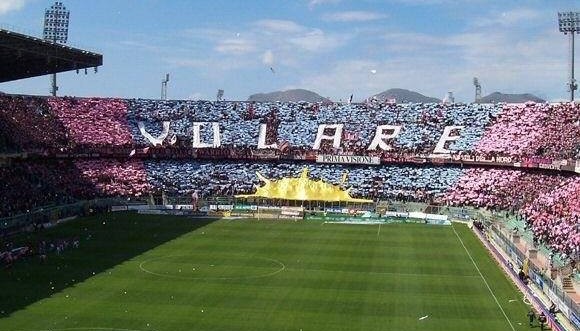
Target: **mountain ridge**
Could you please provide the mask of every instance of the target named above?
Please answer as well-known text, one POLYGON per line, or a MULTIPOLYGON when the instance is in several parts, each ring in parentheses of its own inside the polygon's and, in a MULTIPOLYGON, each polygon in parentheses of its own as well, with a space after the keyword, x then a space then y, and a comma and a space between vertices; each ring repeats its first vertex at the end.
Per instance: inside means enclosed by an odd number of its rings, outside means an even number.
POLYGON ((483 97, 476 102, 481 103, 523 103, 531 101, 539 103, 543 103, 547 101, 534 95, 529 93, 513 94, 509 94, 498 92, 497 91, 483 97))
POLYGON ((426 96, 418 92, 400 88, 392 88, 374 95, 370 98, 375 98, 382 102, 388 99, 395 99, 397 103, 440 103, 442 99, 426 96))
POLYGON ((259 93, 253 94, 248 97, 248 101, 265 102, 300 102, 302 101, 311 103, 322 102, 326 102, 330 100, 321 96, 317 93, 309 90, 303 89, 290 89, 288 90, 276 91, 265 93, 259 93))

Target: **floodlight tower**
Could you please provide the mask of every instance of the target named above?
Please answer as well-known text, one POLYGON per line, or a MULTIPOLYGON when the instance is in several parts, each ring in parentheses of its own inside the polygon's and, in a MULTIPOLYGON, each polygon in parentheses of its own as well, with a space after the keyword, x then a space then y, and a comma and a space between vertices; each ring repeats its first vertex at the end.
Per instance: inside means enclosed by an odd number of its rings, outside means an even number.
POLYGON ((164 80, 162 80, 161 85, 161 99, 163 100, 167 100, 167 88, 169 80, 169 73, 167 73, 164 80))
MULTIPOLYGON (((68 37, 69 19, 70 13, 63 4, 62 2, 56 1, 50 8, 45 10, 44 22, 43 39, 55 44, 60 43, 64 44, 67 43, 68 37)), ((56 72, 52 76, 52 82, 51 93, 55 97, 58 89, 56 77, 56 72)), ((56 70, 56 61, 54 65, 56 70)))
POLYGON ((475 88, 475 98, 474 102, 478 102, 481 98, 481 85, 477 77, 474 77, 473 80, 473 84, 475 88))
POLYGON ((569 34, 570 48, 570 80, 568 84, 570 93, 570 100, 574 102, 574 93, 578 86, 574 77, 574 37, 575 33, 580 33, 580 12, 559 12, 558 17, 559 31, 564 33, 565 35, 569 34))

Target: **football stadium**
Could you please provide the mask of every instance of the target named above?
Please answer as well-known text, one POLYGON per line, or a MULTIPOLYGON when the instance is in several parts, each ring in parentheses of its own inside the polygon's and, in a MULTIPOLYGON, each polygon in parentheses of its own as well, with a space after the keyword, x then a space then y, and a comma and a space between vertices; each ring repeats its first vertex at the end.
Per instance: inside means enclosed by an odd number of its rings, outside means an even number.
MULTIPOLYGON (((455 102, 450 92, 444 100, 417 103, 390 96, 342 100, 227 100, 220 88, 216 100, 167 99, 169 73, 162 82, 162 98, 57 95, 57 73, 99 71, 108 55, 66 45, 69 13, 61 2, 47 3, 44 38, 0 27, 0 83, 51 77, 52 96, 18 92, 0 93, 0 331, 75 330, 100 331, 269 330, 543 330, 580 331, 580 103, 574 101, 574 34, 580 31, 580 13, 550 13, 571 42, 571 101, 484 102, 478 80, 474 78, 475 102, 455 102)), ((268 65, 268 74, 279 75, 282 69, 268 65)), ((313 12, 326 1, 309 1, 313 12)))

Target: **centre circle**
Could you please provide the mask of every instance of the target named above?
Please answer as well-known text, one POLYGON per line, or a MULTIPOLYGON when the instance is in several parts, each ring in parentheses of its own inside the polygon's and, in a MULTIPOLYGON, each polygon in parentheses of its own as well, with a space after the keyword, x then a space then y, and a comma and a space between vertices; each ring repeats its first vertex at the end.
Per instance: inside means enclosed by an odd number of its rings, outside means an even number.
POLYGON ((255 256, 239 255, 209 255, 172 255, 153 258, 143 261, 139 266, 143 272, 161 277, 180 279, 208 279, 223 280, 246 279, 260 278, 273 276, 281 272, 285 269, 285 265, 281 262, 272 258, 255 256))

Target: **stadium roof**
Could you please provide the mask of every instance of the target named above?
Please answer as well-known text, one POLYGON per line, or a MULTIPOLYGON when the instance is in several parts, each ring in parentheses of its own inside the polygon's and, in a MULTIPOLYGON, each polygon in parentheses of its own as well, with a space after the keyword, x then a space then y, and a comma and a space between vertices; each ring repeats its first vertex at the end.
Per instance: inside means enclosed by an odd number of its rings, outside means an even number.
POLYGON ((103 58, 101 54, 91 52, 59 44, 54 44, 39 38, 33 37, 3 29, 0 29, 0 83, 15 80, 79 69, 96 67, 102 65, 103 58))

